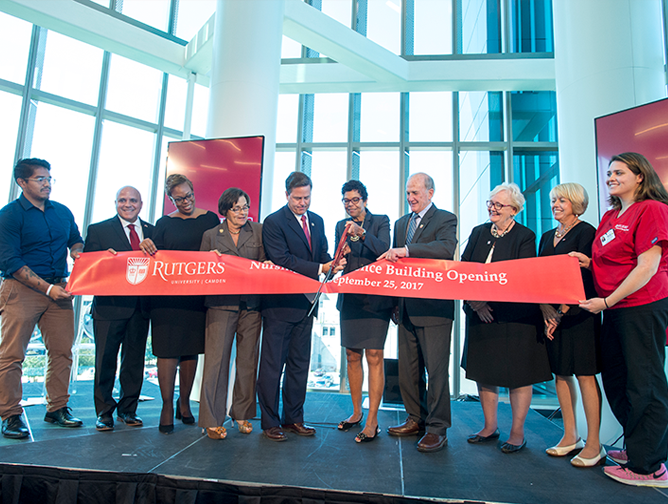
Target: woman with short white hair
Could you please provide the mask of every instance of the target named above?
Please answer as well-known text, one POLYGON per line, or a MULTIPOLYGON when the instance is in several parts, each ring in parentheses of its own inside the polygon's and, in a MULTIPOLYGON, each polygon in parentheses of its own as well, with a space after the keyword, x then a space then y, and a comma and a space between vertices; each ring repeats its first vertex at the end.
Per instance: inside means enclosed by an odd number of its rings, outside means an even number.
MULTIPOLYGON (((466 339, 461 365, 466 371, 466 377, 477 382, 480 400, 484 416, 484 427, 468 437, 468 443, 483 443, 497 440, 500 436, 497 420, 499 387, 508 387, 512 412, 512 424, 509 437, 501 446, 502 453, 516 453, 525 446, 524 425, 531 401, 533 384, 551 380, 552 376, 543 339, 540 334, 542 323, 538 306, 533 304, 477 301, 466 301, 464 308, 466 315, 466 339)), ((482 263, 488 263, 515 259, 536 257, 535 234, 531 230, 515 221, 515 216, 523 209, 525 200, 517 184, 501 184, 491 191, 487 205, 490 222, 474 227, 461 260, 482 263)))

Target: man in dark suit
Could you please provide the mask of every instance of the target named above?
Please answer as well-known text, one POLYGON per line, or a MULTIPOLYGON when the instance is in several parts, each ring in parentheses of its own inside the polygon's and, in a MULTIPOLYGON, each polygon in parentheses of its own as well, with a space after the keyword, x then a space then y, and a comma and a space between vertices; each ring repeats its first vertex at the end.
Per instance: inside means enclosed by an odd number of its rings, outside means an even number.
MULTIPOLYGON (((403 424, 388 428, 389 435, 400 436, 418 435, 426 431, 417 444, 417 450, 424 452, 438 451, 447 445, 447 430, 451 425, 449 382, 449 363, 451 334, 455 303, 451 300, 400 298, 398 304, 399 342, 399 383, 403 401, 409 416, 403 424), (425 381, 425 368, 428 375, 428 390, 425 381)), ((393 247, 380 257, 393 262, 406 257, 452 260, 457 243, 456 234, 457 218, 452 213, 439 209, 431 202, 434 192, 434 181, 428 174, 416 173, 409 178, 406 187, 407 200, 412 211, 395 222, 393 247)))
MULTIPOLYGON (((149 323, 148 299, 136 296, 95 296, 92 305, 92 311, 96 353, 95 364, 94 398, 97 417, 96 430, 107 431, 114 429, 113 413, 115 409, 119 420, 130 426, 143 426, 142 420, 135 414, 143 381, 144 359, 149 323), (118 403, 112 396, 114 386, 119 348, 121 348, 121 364, 119 376, 121 390, 118 403)), ((117 251, 142 250, 146 253, 155 253, 155 246, 151 240, 153 226, 137 218, 143 206, 140 193, 134 187, 123 187, 117 192, 116 203, 117 215, 110 219, 89 226, 83 252, 90 252, 107 250, 115 255, 117 251)))
MULTIPOLYGON (((261 424, 265 437, 274 441, 283 441, 287 439, 284 431, 290 431, 302 436, 313 436, 316 430, 304 425, 303 412, 311 348, 311 332, 314 316, 307 316, 312 304, 304 294, 292 295, 266 296, 263 306, 264 321, 257 390, 261 413, 261 424), (279 416, 279 392, 281 376, 285 367, 282 395, 284 412, 279 416)), ((286 179, 286 191, 287 205, 267 217, 263 222, 262 236, 267 258, 275 264, 315 279, 322 273, 327 273, 332 264, 322 218, 308 209, 310 205, 312 181, 305 173, 294 172, 286 179)), ((340 270, 345 265, 343 261, 334 271, 340 270)))

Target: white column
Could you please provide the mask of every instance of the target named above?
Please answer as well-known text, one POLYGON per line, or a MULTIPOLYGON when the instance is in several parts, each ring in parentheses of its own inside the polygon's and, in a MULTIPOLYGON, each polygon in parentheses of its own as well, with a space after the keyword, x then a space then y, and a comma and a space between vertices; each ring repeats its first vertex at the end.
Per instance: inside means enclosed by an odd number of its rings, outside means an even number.
MULTIPOLYGON (((657 100, 665 97, 665 76, 663 65, 662 13, 660 0, 553 0, 555 55, 555 68, 558 114, 560 172, 561 182, 578 182, 585 187, 590 197, 590 208, 583 217, 594 226, 598 224, 595 134, 594 118, 657 100)), ((601 443, 610 444, 622 434, 622 429, 613 416, 604 395, 601 431, 601 443)), ((584 438, 587 432, 583 408, 580 401, 578 409, 578 424, 580 435, 584 438)))
POLYGON ((211 75, 207 138, 264 135, 265 139, 261 216, 268 215, 271 204, 279 86, 284 0, 218 0, 216 12, 213 57, 211 75))
POLYGON ((583 185, 589 193, 591 205, 584 218, 594 225, 598 224, 595 137, 594 118, 647 103, 665 97, 665 76, 663 64, 662 9, 660 0, 553 0, 556 86, 557 94, 560 171, 561 182, 577 182, 583 185))

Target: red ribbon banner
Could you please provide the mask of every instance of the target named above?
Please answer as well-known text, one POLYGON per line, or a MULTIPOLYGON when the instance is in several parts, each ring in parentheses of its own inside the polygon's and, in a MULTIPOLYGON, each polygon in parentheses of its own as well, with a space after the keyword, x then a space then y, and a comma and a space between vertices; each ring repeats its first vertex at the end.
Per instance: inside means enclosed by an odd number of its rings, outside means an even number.
MULTIPOLYGON (((382 260, 332 280, 323 288, 326 293, 355 293, 418 298, 576 304, 585 297, 577 259, 566 255, 557 256, 497 262, 488 264, 411 258, 406 258, 394 263, 382 260)), ((107 251, 84 253, 76 261, 66 289, 74 295, 189 295, 220 294, 281 294, 316 293, 320 282, 281 267, 230 255, 219 256, 214 252, 193 252, 160 250, 153 256, 147 256, 140 252, 120 252, 116 256, 107 251)))

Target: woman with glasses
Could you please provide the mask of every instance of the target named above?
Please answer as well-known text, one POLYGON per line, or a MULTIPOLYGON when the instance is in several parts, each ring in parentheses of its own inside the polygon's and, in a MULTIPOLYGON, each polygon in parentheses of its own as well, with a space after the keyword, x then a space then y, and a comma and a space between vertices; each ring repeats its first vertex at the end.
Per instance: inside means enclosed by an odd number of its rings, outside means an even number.
MULTIPOLYGON (((577 467, 590 467, 605 461, 606 451, 600 444, 599 438, 601 399, 601 392, 595 376, 600 370, 600 337, 601 317, 581 309, 577 306, 541 304, 540 308, 543 314, 548 354, 552 371, 555 375, 555 385, 563 420, 564 431, 561 440, 554 446, 545 450, 548 455, 558 457, 566 456, 575 451, 581 450, 570 462, 577 467), (587 423, 587 434, 586 445, 578 435, 575 412, 577 391, 573 374, 577 377, 587 423)), ((550 193, 552 214, 560 225, 542 235, 539 247, 539 256, 548 256, 578 252, 590 257, 595 231, 594 227, 578 218, 588 207, 588 195, 580 184, 566 183, 555 186, 550 193)), ((596 292, 591 271, 581 268, 582 280, 587 298, 596 297, 596 292)))
MULTIPOLYGON (((509 438, 500 446, 503 453, 519 452, 526 445, 524 425, 531 401, 533 384, 551 380, 552 376, 542 333, 540 312, 537 305, 519 303, 491 302, 473 300, 465 302, 466 322, 466 339, 461 363, 468 379, 476 381, 484 417, 484 427, 468 437, 468 443, 483 443, 494 441, 500 437, 497 419, 499 387, 508 387, 512 412, 512 422, 509 438)), ((524 207, 525 200, 517 184, 503 184, 491 190, 487 205, 490 222, 473 228, 461 261, 485 263, 532 257, 536 256, 535 234, 529 229, 515 221, 515 217, 524 207)))
MULTIPOLYGON (((198 355, 204 352, 205 315, 204 296, 154 296, 151 301, 151 317, 153 353, 157 358, 158 378, 163 404, 161 412, 159 429, 161 433, 170 434, 174 429, 173 418, 181 419, 184 424, 194 424, 195 420, 191 412, 189 399, 196 372, 198 355), (180 394, 174 410, 174 392, 177 367, 179 371, 179 384, 180 394)), ((185 175, 173 174, 166 179, 165 192, 176 207, 175 211, 159 219, 156 224, 153 239, 158 250, 182 250, 199 251, 204 232, 221 223, 215 213, 196 207, 192 182, 185 175)))
MULTIPOLYGON (((208 295, 205 300, 206 314, 205 359, 200 401, 198 425, 206 430, 207 435, 213 439, 224 439, 227 433, 223 424, 227 416, 227 404, 230 360, 233 343, 236 335, 236 371, 232 404, 229 412, 232 422, 236 420, 240 433, 251 434, 253 426, 248 419, 253 418, 256 413, 255 393, 260 332, 261 328, 260 295, 208 295)), ((229 188, 223 192, 219 200, 219 214, 226 218, 221 224, 205 232, 201 244, 201 251, 212 251, 220 256, 224 254, 247 258, 256 261, 266 261, 262 240, 262 225, 248 220, 250 199, 247 193, 238 188, 229 188)))
MULTIPOLYGON (((341 343, 346 349, 348 378, 354 413, 339 423, 338 429, 344 431, 361 424, 363 419, 362 404, 362 387, 364 376, 362 357, 365 353, 369 371, 368 383, 369 409, 367 420, 363 429, 357 434, 355 441, 359 443, 374 441, 380 431, 377 415, 384 387, 384 368, 383 351, 393 305, 391 298, 380 296, 357 294, 338 294, 337 307, 340 311, 341 343)), ((344 274, 374 262, 390 245, 390 229, 389 218, 385 215, 376 215, 367 210, 368 193, 365 186, 357 180, 350 180, 343 185, 342 190, 344 208, 349 218, 337 222, 335 243, 338 244, 345 232, 348 236, 347 243, 349 250, 344 274)))

